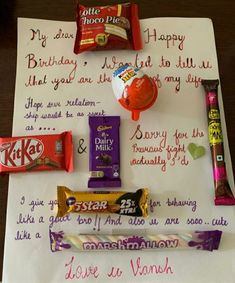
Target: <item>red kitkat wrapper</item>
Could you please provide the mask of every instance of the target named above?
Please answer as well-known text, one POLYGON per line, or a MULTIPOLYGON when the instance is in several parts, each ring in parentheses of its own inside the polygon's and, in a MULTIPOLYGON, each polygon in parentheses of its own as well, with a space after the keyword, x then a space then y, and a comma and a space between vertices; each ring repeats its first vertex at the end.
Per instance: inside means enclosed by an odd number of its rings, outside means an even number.
POLYGON ((129 49, 138 50, 142 49, 142 44, 138 14, 138 7, 136 4, 128 3, 104 6, 87 7, 82 5, 77 5, 76 17, 77 25, 77 33, 74 48, 74 52, 77 54, 86 51, 120 49, 129 49))
POLYGON ((72 132, 64 132, 60 134, 46 135, 24 136, 18 137, 0 138, 0 173, 10 173, 30 171, 61 170, 65 170, 69 172, 73 172, 73 153, 72 132))

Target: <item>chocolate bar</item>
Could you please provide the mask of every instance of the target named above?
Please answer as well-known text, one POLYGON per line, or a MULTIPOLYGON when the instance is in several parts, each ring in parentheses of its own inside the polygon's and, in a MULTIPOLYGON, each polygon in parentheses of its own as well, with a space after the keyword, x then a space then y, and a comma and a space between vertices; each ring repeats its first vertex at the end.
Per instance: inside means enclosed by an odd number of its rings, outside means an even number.
POLYGON ((88 188, 121 187, 120 170, 120 153, 119 138, 119 134, 120 116, 103 116, 105 117, 97 116, 89 116, 90 136, 90 157, 89 164, 91 176, 88 182, 88 188))
POLYGON ((136 216, 141 216, 145 217, 148 216, 148 188, 140 189, 135 192, 106 191, 95 191, 89 192, 79 191, 75 192, 64 186, 57 186, 58 209, 57 216, 62 217, 67 214, 72 212, 81 213, 116 213, 121 215, 136 216))
POLYGON ((9 173, 31 171, 58 170, 65 170, 69 172, 73 172, 73 153, 72 132, 64 132, 60 134, 47 135, 25 136, 4 138, 0 138, 0 173, 9 173))

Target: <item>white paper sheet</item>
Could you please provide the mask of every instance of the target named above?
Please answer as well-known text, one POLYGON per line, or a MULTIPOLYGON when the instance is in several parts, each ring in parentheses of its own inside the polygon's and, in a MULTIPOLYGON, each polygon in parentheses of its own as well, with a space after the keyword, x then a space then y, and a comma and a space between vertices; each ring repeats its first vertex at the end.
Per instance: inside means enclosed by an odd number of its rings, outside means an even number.
MULTIPOLYGON (((218 67, 212 21, 208 19, 172 18, 158 18, 141 20, 141 27, 144 44, 144 51, 114 51, 73 54, 73 46, 76 27, 75 23, 19 18, 18 23, 18 49, 13 130, 13 136, 24 135, 57 133, 67 130, 72 130, 74 135, 74 144, 75 168, 74 173, 58 172, 23 173, 10 176, 3 278, 3 283, 25 282, 105 282, 118 281, 125 282, 203 282, 234 282, 235 270, 235 236, 234 207, 215 207, 211 158, 208 144, 207 123, 204 92, 199 82, 201 78, 219 78, 218 67), (64 185, 74 190, 87 190, 89 149, 89 137, 88 114, 121 115, 121 166, 122 190, 133 191, 141 187, 149 187, 151 195, 150 217, 146 219, 131 218, 108 215, 72 215, 67 222, 56 223, 56 185, 64 185), (120 232, 125 229, 138 230, 145 229, 154 233, 161 231, 201 230, 219 229, 225 232, 219 250, 212 253, 203 251, 187 251, 111 252, 72 253, 68 251, 51 253, 48 234, 49 227, 53 229, 58 225, 67 228, 74 227, 74 232, 95 233, 109 232, 114 229, 120 232), (154 106, 142 114, 139 122, 131 121, 129 112, 121 108, 113 94, 110 79, 114 69, 126 61, 141 67, 146 73, 156 80, 159 88, 159 96, 154 106), (206 148, 206 155, 194 161, 186 148, 191 141, 206 148), (160 147, 159 151, 152 153, 140 153, 142 147, 160 147), (155 165, 143 164, 155 157, 155 165), (158 266, 158 272, 153 271, 152 265, 158 266), (48 118, 50 114, 58 117, 48 118)), ((227 168, 230 184, 233 190, 234 185, 221 96, 221 91, 219 94, 227 168)))

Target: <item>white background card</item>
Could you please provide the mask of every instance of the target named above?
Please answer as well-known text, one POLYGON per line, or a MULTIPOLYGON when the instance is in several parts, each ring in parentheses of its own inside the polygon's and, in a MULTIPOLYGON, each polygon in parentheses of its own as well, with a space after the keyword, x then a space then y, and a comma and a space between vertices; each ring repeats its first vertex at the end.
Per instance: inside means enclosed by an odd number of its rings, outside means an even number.
MULTIPOLYGON (((234 207, 215 207, 211 157, 208 143, 207 122, 204 91, 200 84, 200 78, 219 79, 216 51, 212 22, 208 19, 164 18, 140 20, 144 47, 142 51, 118 51, 92 52, 75 55, 73 51, 76 28, 75 23, 28 19, 18 19, 18 49, 13 130, 13 136, 58 133, 68 130, 73 130, 74 145, 75 169, 73 173, 57 172, 21 173, 10 176, 3 278, 3 283, 25 282, 98 282, 172 282, 176 283, 191 282, 234 282, 235 247, 234 242, 235 225, 234 218, 234 207), (60 221, 56 217, 56 185, 64 185, 74 190, 87 190, 89 150, 89 136, 88 115, 121 115, 121 168, 122 190, 133 191, 142 187, 148 187, 150 191, 150 215, 147 219, 122 217, 115 215, 72 215, 60 221), (102 233, 117 230, 121 232, 129 228, 132 233, 145 230, 155 233, 162 231, 186 231, 218 229, 224 231, 220 249, 214 252, 198 251, 173 251, 167 250, 123 252, 84 252, 72 253, 68 251, 54 253, 50 252, 49 235, 49 228, 55 229, 60 226, 64 230, 73 228, 75 233, 102 233), (120 106, 113 93, 110 81, 113 71, 120 65, 127 62, 142 68, 144 72, 155 80, 159 89, 158 99, 152 108, 142 113, 139 122, 131 121, 131 114, 120 106), (194 161, 186 148, 190 142, 206 147, 206 155, 194 161)), ((227 169, 231 188, 234 189, 234 185, 223 110, 221 92, 219 98, 223 130, 227 169)))

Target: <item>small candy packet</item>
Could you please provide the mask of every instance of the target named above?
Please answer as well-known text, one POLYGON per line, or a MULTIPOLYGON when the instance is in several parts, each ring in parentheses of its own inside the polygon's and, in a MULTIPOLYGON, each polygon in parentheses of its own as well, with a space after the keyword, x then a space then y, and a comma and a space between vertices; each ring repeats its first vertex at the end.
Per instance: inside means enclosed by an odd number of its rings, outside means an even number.
POLYGON ((65 170, 69 172, 73 172, 73 150, 72 133, 68 131, 60 134, 45 135, 25 136, 4 138, 0 138, 0 173, 28 172, 32 171, 59 170, 65 170))
POLYGON ((67 214, 71 212, 84 213, 115 213, 121 215, 133 216, 137 216, 148 217, 148 188, 139 189, 135 192, 105 191, 94 191, 90 192, 86 191, 79 191, 75 192, 66 187, 62 186, 57 186, 57 192, 58 208, 57 217, 62 217, 67 214))
POLYGON ((138 14, 138 5, 131 3, 102 6, 88 7, 78 4, 76 13, 77 31, 74 48, 74 52, 77 54, 86 51, 120 49, 129 49, 138 50, 142 49, 142 44, 138 14))
POLYGON ((116 187, 121 187, 120 170, 120 145, 119 136, 120 116, 89 116, 90 136, 90 157, 89 164, 91 176, 88 182, 88 187, 91 188, 116 187))
POLYGON ((235 198, 231 189, 228 181, 225 160, 223 140, 223 136, 220 115, 218 95, 218 90, 219 80, 202 80, 202 84, 204 88, 206 96, 206 103, 208 123, 208 129, 209 141, 211 153, 213 168, 213 172, 215 191, 215 199, 214 201, 215 205, 235 205, 235 198))

